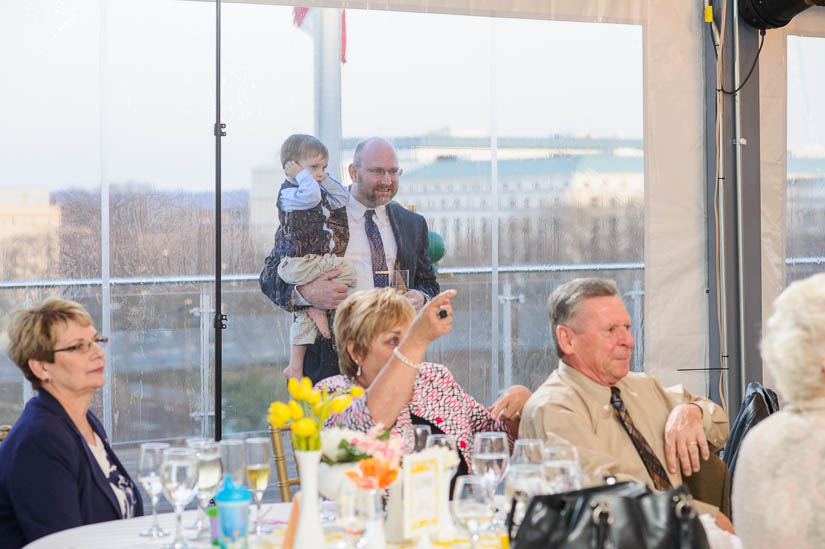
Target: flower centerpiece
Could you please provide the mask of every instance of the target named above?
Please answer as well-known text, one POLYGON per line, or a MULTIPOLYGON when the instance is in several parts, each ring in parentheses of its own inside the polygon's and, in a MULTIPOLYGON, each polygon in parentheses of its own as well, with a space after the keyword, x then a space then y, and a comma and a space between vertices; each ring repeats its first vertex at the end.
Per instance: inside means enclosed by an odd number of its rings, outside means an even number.
POLYGON ((380 424, 366 433, 340 428, 326 429, 321 434, 322 455, 321 460, 321 475, 323 479, 321 494, 330 499, 335 499, 344 480, 349 479, 361 488, 372 489, 384 489, 397 478, 400 461, 403 450, 403 440, 392 436, 380 424))
POLYGON ((331 393, 326 389, 314 389, 309 378, 305 377, 301 380, 290 378, 288 385, 288 391, 291 397, 288 403, 277 401, 271 403, 268 412, 268 422, 279 429, 289 425, 299 471, 301 487, 300 510, 295 540, 295 547, 323 547, 325 543, 320 517, 320 508, 318 498, 318 488, 319 466, 321 455, 321 432, 325 421, 333 413, 341 413, 350 406, 354 398, 360 398, 364 393, 363 388, 357 386, 347 389, 337 390, 331 393))
POLYGON ((294 378, 290 378, 288 384, 288 391, 292 399, 287 403, 279 401, 272 402, 268 411, 268 420, 270 424, 278 428, 290 427, 293 444, 295 451, 321 451, 321 439, 320 435, 324 422, 330 417, 331 413, 341 413, 350 406, 354 398, 360 398, 364 393, 364 389, 358 386, 354 386, 348 389, 339 389, 330 394, 326 389, 321 390, 313 388, 311 380, 307 377, 299 381, 294 378))

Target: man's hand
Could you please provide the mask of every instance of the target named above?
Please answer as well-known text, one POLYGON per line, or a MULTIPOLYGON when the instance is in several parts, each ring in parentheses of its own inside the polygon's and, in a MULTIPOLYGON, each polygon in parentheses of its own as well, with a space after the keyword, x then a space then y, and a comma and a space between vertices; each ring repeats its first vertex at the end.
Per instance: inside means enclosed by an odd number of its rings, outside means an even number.
POLYGON ((684 477, 700 470, 700 451, 702 460, 708 460, 710 452, 702 425, 702 410, 699 406, 692 404, 682 404, 672 409, 665 426, 665 446, 666 466, 671 473, 675 473, 679 464, 684 477))
POLYGON ((416 289, 412 289, 407 291, 403 295, 411 304, 415 311, 419 311, 427 302, 426 297, 424 293, 416 289))
POLYGON ((297 287, 297 289, 301 296, 314 307, 325 310, 335 309, 347 296, 347 285, 330 280, 335 278, 340 274, 340 270, 336 269, 323 274, 311 282, 297 287))
POLYGON ((284 171, 286 176, 291 179, 295 179, 298 173, 300 173, 304 169, 297 161, 289 160, 284 166, 284 171))

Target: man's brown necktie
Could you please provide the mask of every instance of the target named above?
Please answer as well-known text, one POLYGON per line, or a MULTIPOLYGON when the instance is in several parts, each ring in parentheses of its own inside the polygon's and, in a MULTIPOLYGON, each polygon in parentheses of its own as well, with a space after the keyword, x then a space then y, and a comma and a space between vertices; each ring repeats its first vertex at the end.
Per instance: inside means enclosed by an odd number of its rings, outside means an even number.
POLYGON ((673 487, 662 464, 642 434, 636 428, 631 417, 627 411, 620 395, 620 390, 615 386, 611 388, 611 395, 610 402, 614 409, 614 414, 620 422, 627 433, 653 481, 655 487, 659 490, 671 490, 673 487))

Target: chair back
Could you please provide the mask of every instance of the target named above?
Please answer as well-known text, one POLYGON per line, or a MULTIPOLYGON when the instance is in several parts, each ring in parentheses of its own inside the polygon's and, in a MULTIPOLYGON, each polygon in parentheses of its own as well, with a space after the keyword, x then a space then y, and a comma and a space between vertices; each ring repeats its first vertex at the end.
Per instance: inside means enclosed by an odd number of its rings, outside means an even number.
POLYGON ((727 443, 724 452, 724 460, 729 470, 732 480, 735 474, 735 467, 741 442, 752 427, 779 409, 777 396, 775 392, 757 382, 751 382, 748 386, 742 405, 731 427, 727 443))
POLYGON ((287 438, 290 442, 290 446, 292 449, 293 461, 296 465, 297 470, 297 462, 294 457, 294 448, 291 443, 291 437, 289 431, 289 426, 280 428, 270 425, 269 428, 273 451, 276 472, 278 479, 278 485, 282 501, 287 502, 291 501, 291 486, 300 485, 300 477, 289 478, 286 460, 286 454, 283 441, 283 432, 287 433, 287 438))
POLYGON ((694 499, 716 506, 729 518, 731 517, 730 490, 730 474, 724 461, 711 451, 709 460, 701 462, 700 471, 688 477, 683 477, 684 482, 694 499))

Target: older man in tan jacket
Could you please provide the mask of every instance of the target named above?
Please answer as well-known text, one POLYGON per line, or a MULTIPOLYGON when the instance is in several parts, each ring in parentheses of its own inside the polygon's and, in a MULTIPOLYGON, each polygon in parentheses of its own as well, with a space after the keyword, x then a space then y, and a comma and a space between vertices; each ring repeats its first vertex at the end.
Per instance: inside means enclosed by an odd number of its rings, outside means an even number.
MULTIPOLYGON (((722 408, 707 399, 691 395, 681 387, 665 389, 654 379, 640 373, 629 373, 629 365, 634 345, 630 319, 613 281, 591 278, 574 280, 560 286, 548 300, 551 332, 561 364, 533 394, 525 405, 519 432, 520 437, 553 440, 560 436, 577 448, 584 474, 592 476, 611 474, 622 480, 638 480, 657 490, 667 490, 682 484, 683 477, 698 472, 712 450, 723 446, 729 433, 728 419, 722 408)), ((733 531, 730 522, 722 513, 717 513, 717 522, 720 527, 733 531)), ((710 506, 701 506, 703 511, 711 511, 710 506)))

